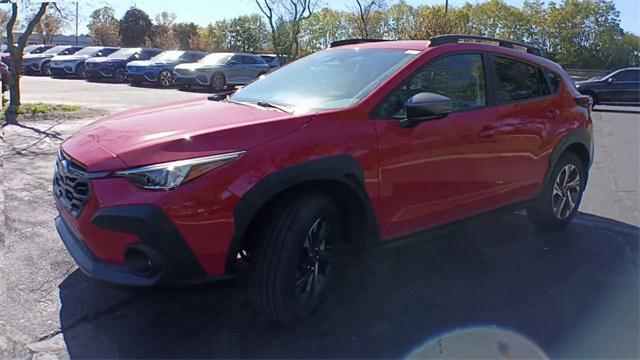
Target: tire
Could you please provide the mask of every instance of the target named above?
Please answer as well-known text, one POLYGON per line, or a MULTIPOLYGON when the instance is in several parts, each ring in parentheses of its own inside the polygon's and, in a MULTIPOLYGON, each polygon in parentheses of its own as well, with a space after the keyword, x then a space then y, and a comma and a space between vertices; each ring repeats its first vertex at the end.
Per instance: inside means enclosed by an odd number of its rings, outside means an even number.
POLYGON ((119 83, 123 83, 127 80, 127 76, 126 71, 124 68, 119 68, 115 70, 113 77, 115 81, 119 83))
POLYGON ((598 103, 599 100, 597 96, 593 92, 589 91, 590 92, 585 92, 587 93, 583 94, 591 99, 592 107, 595 107, 598 103))
POLYGON ((78 64, 76 68, 75 74, 77 78, 81 79, 85 79, 86 77, 84 68, 84 64, 78 64))
POLYGON ((306 317, 319 306, 335 275, 340 269, 344 257, 343 244, 340 240, 341 229, 339 211, 333 200, 325 195, 312 193, 299 196, 282 203, 265 219, 257 246, 250 265, 249 276, 249 291, 251 301, 256 309, 271 320, 284 323, 291 323, 306 317))
POLYGON ((163 88, 168 88, 174 85, 175 79, 173 75, 170 71, 166 70, 164 70, 159 73, 158 78, 158 85, 163 88))
POLYGON ((585 165, 577 155, 571 152, 565 152, 560 158, 554 167, 548 180, 544 187, 538 196, 527 209, 528 216, 531 221, 536 227, 547 230, 558 230, 566 226, 572 219, 575 215, 579 207, 586 184, 587 174, 585 165), (568 174, 568 178, 564 176, 568 174))
POLYGON ((50 62, 46 61, 48 62, 43 63, 40 70, 42 75, 51 77, 50 76, 52 75, 50 66, 50 62))
POLYGON ((226 86, 226 80, 224 74, 220 72, 217 72, 212 75, 210 82, 209 89, 213 92, 220 92, 224 90, 226 86))

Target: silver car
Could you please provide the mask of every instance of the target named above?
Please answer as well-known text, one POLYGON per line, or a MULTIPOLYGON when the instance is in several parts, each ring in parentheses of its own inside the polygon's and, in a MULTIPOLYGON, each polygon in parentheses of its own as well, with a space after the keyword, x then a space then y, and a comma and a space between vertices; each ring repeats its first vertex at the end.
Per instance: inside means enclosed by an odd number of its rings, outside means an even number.
POLYGON ((51 60, 54 56, 71 55, 84 48, 81 46, 75 46, 61 45, 59 46, 55 46, 39 54, 28 54, 23 56, 23 72, 27 74, 39 74, 47 76, 51 76, 51 60))
POLYGON ((211 91, 218 92, 225 90, 230 85, 245 85, 255 80, 260 76, 269 72, 270 68, 261 57, 256 55, 243 53, 212 53, 202 59, 197 63, 181 64, 174 68, 175 83, 183 88, 187 88, 193 86, 202 86, 209 87, 211 91))
POLYGON ((87 47, 71 55, 57 55, 52 58, 50 64, 50 71, 53 77, 64 77, 69 75, 73 75, 84 80, 85 77, 84 64, 88 58, 97 57, 102 57, 107 56, 120 49, 115 47, 91 46, 93 47, 87 47))

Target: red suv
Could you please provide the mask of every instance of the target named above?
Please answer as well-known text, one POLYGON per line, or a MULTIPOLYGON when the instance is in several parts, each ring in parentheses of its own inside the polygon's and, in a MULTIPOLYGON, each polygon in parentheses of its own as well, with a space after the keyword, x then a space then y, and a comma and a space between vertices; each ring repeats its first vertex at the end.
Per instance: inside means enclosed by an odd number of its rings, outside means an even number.
POLYGON ((577 211, 593 157, 592 128, 589 99, 580 95, 562 67, 540 56, 539 50, 520 44, 493 39, 449 35, 422 41, 339 42, 333 48, 310 55, 275 71, 219 102, 202 98, 128 111, 97 121, 66 140, 60 148, 53 185, 59 215, 55 221, 60 236, 81 269, 91 277, 113 283, 142 286, 183 284, 231 277, 241 269, 247 269, 249 291, 255 305, 269 318, 288 322, 305 316, 318 304, 331 279, 341 276, 338 269, 348 246, 358 251, 417 232, 511 204, 520 204, 539 228, 558 229, 569 223, 577 211))

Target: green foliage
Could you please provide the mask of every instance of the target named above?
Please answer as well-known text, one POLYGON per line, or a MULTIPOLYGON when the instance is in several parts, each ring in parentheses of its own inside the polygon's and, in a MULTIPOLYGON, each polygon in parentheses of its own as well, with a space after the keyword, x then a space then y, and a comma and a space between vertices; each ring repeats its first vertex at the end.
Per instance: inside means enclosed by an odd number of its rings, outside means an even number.
POLYGON ((90 21, 88 25, 88 28, 95 45, 110 46, 114 46, 119 44, 119 23, 115 15, 115 10, 109 6, 104 6, 104 7, 94 10, 90 16, 90 21))
POLYGON ((147 13, 135 7, 131 7, 125 14, 119 23, 119 34, 122 45, 128 47, 138 47, 143 46, 147 43, 152 27, 152 23, 147 13))
MULTIPOLYGON (((73 112, 78 111, 81 107, 74 105, 59 104, 39 103, 28 103, 20 106, 17 111, 18 116, 19 115, 48 114, 54 112, 73 112)), ((5 106, 0 114, 0 122, 4 121, 6 108, 5 106)))

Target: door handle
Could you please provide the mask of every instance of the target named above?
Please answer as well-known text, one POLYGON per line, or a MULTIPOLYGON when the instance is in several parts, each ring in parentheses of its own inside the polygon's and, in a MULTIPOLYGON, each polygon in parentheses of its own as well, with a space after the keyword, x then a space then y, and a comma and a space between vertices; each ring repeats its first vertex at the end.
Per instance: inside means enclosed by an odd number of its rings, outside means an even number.
POLYGON ((560 113, 558 110, 552 109, 547 111, 547 114, 549 118, 554 119, 558 117, 560 113))

